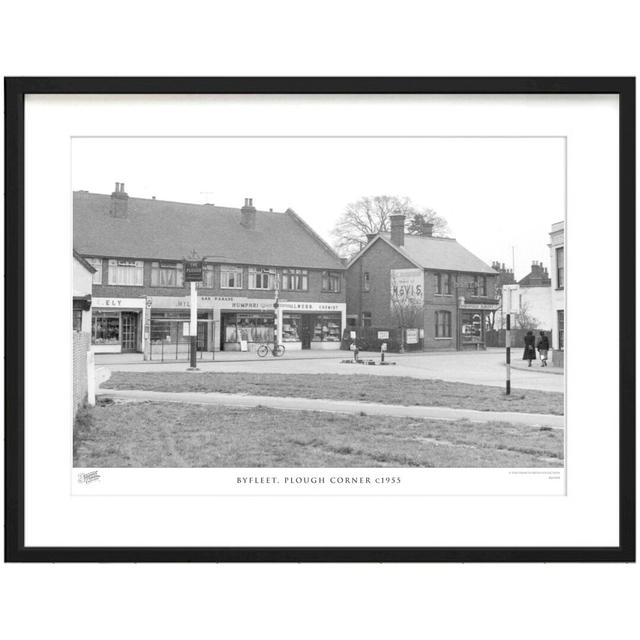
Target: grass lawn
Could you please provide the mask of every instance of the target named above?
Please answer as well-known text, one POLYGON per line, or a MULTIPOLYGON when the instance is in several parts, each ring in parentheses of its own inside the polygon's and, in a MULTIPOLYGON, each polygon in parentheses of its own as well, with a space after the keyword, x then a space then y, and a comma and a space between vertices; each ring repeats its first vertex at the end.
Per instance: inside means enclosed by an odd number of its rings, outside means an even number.
POLYGON ((144 402, 126 402, 101 405, 80 411, 74 428, 74 466, 81 467, 495 467, 560 467, 563 463, 563 431, 493 422, 478 424, 462 420, 454 422, 305 411, 287 411, 258 407, 248 409, 176 403, 144 402))
POLYGON ((320 398, 338 400, 351 400, 411 406, 434 406, 492 411, 510 411, 562 415, 564 411, 564 393, 530 390, 516 390, 506 397, 503 388, 437 380, 390 376, 307 374, 264 374, 229 372, 222 373, 212 372, 191 373, 185 372, 126 372, 116 371, 108 381, 102 385, 103 388, 177 392, 215 392, 284 397, 320 398))

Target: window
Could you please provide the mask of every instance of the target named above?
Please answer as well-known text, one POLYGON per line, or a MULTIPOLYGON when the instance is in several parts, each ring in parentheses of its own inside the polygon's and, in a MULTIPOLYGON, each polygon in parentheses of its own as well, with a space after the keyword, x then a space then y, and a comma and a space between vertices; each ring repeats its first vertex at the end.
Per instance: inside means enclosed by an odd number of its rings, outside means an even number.
POLYGON ((214 279, 214 265, 206 262, 203 266, 203 280, 200 286, 204 288, 215 288, 214 279))
POLYGON ((435 293, 439 295, 451 295, 451 290, 452 278, 451 274, 441 273, 435 273, 435 293))
POLYGON ((282 290, 299 291, 304 291, 308 290, 308 271, 301 269, 282 269, 282 290))
POLYGON ((82 309, 78 309, 74 308, 73 311, 73 330, 78 332, 82 331, 82 316, 83 312, 82 309))
POLYGON ((362 277, 362 290, 367 292, 370 291, 370 276, 369 272, 363 272, 362 277))
POLYGON ((162 287, 183 287, 183 263, 159 262, 152 262, 151 282, 151 286, 162 287))
POLYGON ((482 276, 479 281, 479 295, 482 296, 486 297, 487 295, 487 280, 486 276, 482 276))
POLYGON ((110 285, 143 286, 143 261, 115 259, 110 259, 108 263, 108 282, 110 285))
POLYGON ((363 311, 362 314, 362 327, 371 327, 372 325, 372 321, 371 312, 363 311))
POLYGON ((556 263, 557 285, 558 289, 564 289, 564 247, 560 247, 556 249, 556 263))
POLYGON ((301 315, 284 313, 283 315, 282 328, 282 342, 291 342, 300 341, 301 315))
POLYGON ((101 345, 120 344, 120 314, 117 312, 105 312, 94 310, 92 321, 92 344, 97 345, 101 345))
POLYGON ((558 344, 559 350, 563 351, 564 349, 565 336, 564 317, 564 310, 557 310, 558 330, 558 344))
POLYGON ((248 289, 263 289, 268 290, 274 288, 275 277, 275 273, 273 270, 266 268, 249 268, 249 276, 248 289))
POLYGON ((93 275, 93 281, 92 279, 93 284, 98 284, 98 285, 102 284, 102 258, 86 258, 86 261, 97 271, 93 275))
POLYGON ((326 315, 320 315, 316 316, 313 328, 313 332, 311 340, 314 342, 340 342, 341 336, 341 316, 338 314, 328 314, 326 315))
POLYGON ((332 271, 322 271, 322 291, 335 293, 339 293, 341 290, 341 273, 332 271))
POLYGON ((447 311, 436 311, 435 314, 435 338, 451 338, 451 312, 447 311))
POLYGON ((221 266, 221 288, 228 289, 241 289, 243 285, 243 275, 241 267, 231 266, 221 266))
POLYGON ((452 278, 451 274, 444 274, 443 279, 444 277, 443 284, 443 294, 446 295, 451 295, 452 286, 452 278))

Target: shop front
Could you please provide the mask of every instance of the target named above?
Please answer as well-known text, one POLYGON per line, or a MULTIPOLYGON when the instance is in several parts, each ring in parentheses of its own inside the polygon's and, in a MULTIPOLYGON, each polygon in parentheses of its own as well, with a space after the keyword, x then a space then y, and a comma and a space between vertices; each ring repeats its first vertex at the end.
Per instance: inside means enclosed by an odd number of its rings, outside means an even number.
POLYGON ((486 349, 486 331, 491 327, 491 316, 499 309, 499 301, 490 299, 478 302, 461 297, 459 300, 458 313, 459 334, 458 346, 459 350, 482 350, 486 349))
POLYGON ((144 347, 143 340, 143 330, 145 319, 145 298, 112 298, 94 297, 92 306, 91 323, 91 336, 92 350, 96 353, 129 353, 142 352, 144 347))
MULTIPOLYGON (((278 307, 274 309, 274 298, 259 299, 225 296, 198 296, 198 348, 208 350, 240 351, 244 349, 254 351, 263 343, 272 343, 277 339, 289 351, 305 349, 339 349, 342 330, 345 325, 346 303, 298 302, 280 299, 278 307)), ((151 313, 150 342, 162 340, 168 345, 167 336, 171 336, 171 344, 180 339, 183 323, 176 323, 174 328, 168 324, 179 320, 188 321, 190 304, 189 297, 154 297, 147 298, 151 313), (166 326, 161 323, 164 318, 166 326)))

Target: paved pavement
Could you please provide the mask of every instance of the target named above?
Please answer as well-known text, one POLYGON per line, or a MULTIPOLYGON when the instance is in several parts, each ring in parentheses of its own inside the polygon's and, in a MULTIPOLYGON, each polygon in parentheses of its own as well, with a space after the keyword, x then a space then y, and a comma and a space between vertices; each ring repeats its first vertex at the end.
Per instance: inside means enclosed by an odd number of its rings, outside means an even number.
POLYGON ((352 401, 263 396, 238 394, 185 392, 163 392, 131 390, 99 389, 98 395, 105 397, 158 402, 174 402, 198 404, 212 404, 225 406, 248 407, 264 406, 282 410, 305 410, 347 413, 365 413, 369 415, 382 415, 402 417, 427 418, 442 420, 458 420, 465 419, 475 423, 485 423, 491 421, 499 421, 534 427, 544 426, 559 429, 564 428, 564 416, 509 412, 510 413, 447 408, 393 405, 352 401))
MULTIPOLYGON (((465 352, 386 354, 387 361, 396 362, 396 366, 372 366, 349 364, 341 364, 342 360, 351 358, 351 353, 344 351, 320 352, 291 352, 280 358, 269 357, 262 359, 251 353, 216 354, 216 361, 198 361, 198 368, 203 371, 227 371, 259 373, 323 373, 342 375, 363 375, 406 376, 422 379, 437 379, 483 385, 505 387, 504 349, 491 349, 482 352, 465 352)), ((564 375, 550 375, 543 369, 526 370, 512 369, 512 388, 564 392, 564 375)), ((185 371, 188 365, 184 362, 132 362, 129 356, 96 356, 96 366, 104 366, 113 371, 185 371)), ((379 362, 379 353, 361 353, 361 358, 372 358, 379 362)))

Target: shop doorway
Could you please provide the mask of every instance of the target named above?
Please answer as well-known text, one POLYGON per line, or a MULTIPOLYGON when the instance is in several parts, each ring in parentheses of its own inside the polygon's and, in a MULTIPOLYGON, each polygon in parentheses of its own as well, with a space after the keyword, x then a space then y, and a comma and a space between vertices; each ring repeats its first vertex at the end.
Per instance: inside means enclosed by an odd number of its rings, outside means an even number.
POLYGON ((121 332, 121 351, 124 353, 131 353, 137 351, 138 334, 137 327, 138 314, 134 312, 122 312, 121 321, 122 325, 121 332))
POLYGON ((311 345, 311 341, 313 326, 313 316, 307 315, 301 315, 300 330, 301 349, 310 349, 311 345))

